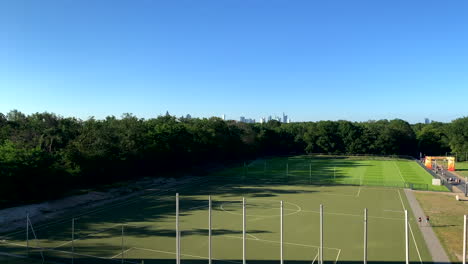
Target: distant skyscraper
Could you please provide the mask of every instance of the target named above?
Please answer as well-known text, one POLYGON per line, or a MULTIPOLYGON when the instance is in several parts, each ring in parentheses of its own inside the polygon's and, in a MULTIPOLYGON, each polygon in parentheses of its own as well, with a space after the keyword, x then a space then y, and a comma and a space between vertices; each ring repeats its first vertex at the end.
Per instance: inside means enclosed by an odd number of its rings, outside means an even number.
POLYGON ((283 112, 283 116, 282 121, 284 123, 288 123, 288 116, 284 114, 286 113, 283 112))
POLYGON ((430 118, 425 118, 425 124, 429 124, 432 122, 428 119, 430 118))
POLYGON ((186 117, 186 119, 191 119, 191 115, 189 114, 187 114, 186 117))
POLYGON ((227 120, 225 118, 225 114, 222 115, 222 120, 227 120))
POLYGON ((246 121, 244 116, 241 116, 240 118, 240 122, 245 122, 246 121))
POLYGON ((271 115, 268 117, 268 121, 271 121, 272 120, 272 116, 271 115))

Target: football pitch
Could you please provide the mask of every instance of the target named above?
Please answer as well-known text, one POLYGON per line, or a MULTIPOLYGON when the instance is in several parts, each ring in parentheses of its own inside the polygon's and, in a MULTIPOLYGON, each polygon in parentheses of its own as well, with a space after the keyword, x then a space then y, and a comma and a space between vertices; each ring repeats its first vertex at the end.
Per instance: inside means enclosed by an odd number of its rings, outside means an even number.
MULTIPOLYGON (((397 160, 313 159, 307 162, 289 158, 285 164, 283 159, 273 159, 266 161, 258 161, 235 168, 218 171, 209 176, 194 178, 189 182, 164 189, 149 187, 143 195, 92 209, 77 212, 29 227, 29 256, 39 259, 44 259, 46 263, 143 263, 175 263, 176 255, 175 223, 176 193, 180 194, 180 254, 182 263, 208 263, 208 195, 212 197, 212 259, 214 263, 242 263, 243 230, 242 197, 246 199, 246 263, 280 263, 280 201, 284 201, 284 263, 317 263, 320 241, 320 205, 324 205, 324 261, 328 263, 362 262, 364 247, 364 208, 368 208, 368 261, 373 263, 382 262, 405 262, 405 231, 404 210, 409 209, 409 238, 410 260, 415 263, 432 262, 431 258, 402 189, 393 187, 353 186, 334 184, 315 184, 339 181, 346 183, 348 179, 373 182, 379 180, 386 185, 393 185, 399 177, 404 184, 409 179, 422 184, 429 181, 431 176, 413 162, 397 160), (288 168, 284 176, 282 171, 286 164, 288 168), (315 169, 311 174, 311 166, 315 169)), ((26 228, 6 234, 1 234, 0 252, 12 255, 27 256, 26 228)))
POLYGON ((299 156, 286 158, 277 158, 253 161, 240 166, 228 169, 214 173, 213 176, 218 176, 227 177, 232 176, 236 177, 241 176, 245 182, 256 181, 260 179, 272 182, 272 181, 288 183, 317 184, 339 184, 411 188, 420 190, 447 191, 446 186, 432 186, 432 176, 414 160, 371 157, 361 157, 299 156))

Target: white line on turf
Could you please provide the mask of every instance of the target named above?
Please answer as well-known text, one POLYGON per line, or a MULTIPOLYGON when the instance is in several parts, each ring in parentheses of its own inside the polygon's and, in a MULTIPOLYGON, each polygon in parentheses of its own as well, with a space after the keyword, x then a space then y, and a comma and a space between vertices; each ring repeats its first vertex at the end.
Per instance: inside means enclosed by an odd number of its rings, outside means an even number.
POLYGON ((9 253, 0 252, 0 255, 2 256, 13 257, 18 258, 22 258, 24 259, 28 257, 9 253))
POLYGON ((394 210, 382 210, 384 211, 391 212, 400 213, 404 213, 404 211, 394 210))
POLYGON ((189 210, 201 208, 208 207, 208 205, 200 205, 202 206, 197 206, 189 208, 189 210))
POLYGON ((315 264, 314 263, 317 258, 319 254, 319 251, 317 251, 317 253, 313 260, 311 264, 315 264))
POLYGON ((335 259, 335 264, 337 263, 341 252, 341 249, 339 249, 336 260, 335 259))
MULTIPOLYGON (((362 215, 349 214, 345 213, 331 213, 327 212, 329 213, 325 213, 323 214, 334 215, 349 216, 358 217, 362 217, 362 215)), ((401 220, 403 219, 397 218, 384 217, 376 216, 367 216, 370 218, 382 219, 391 220, 401 220)), ((302 210, 301 212, 312 213, 321 213, 318 211, 306 210, 302 210)))
MULTIPOLYGON (((104 205, 92 210, 87 211, 81 214, 76 215, 74 219, 78 219, 80 217, 107 210, 116 207, 122 206, 131 203, 137 202, 143 198, 146 198, 151 196, 169 192, 170 191, 177 190, 177 187, 180 189, 188 188, 195 183, 201 183, 209 180, 201 178, 195 181, 187 183, 181 184, 181 186, 172 186, 165 190, 148 194, 142 196, 138 196, 132 199, 128 199, 123 201, 116 202, 109 205, 104 205)), ((46 223, 36 226, 35 230, 40 230, 47 227, 54 225, 64 223, 72 220, 70 217, 65 219, 59 220, 50 223, 46 223)), ((19 230, 7 234, 3 237, 8 237, 14 235, 24 232, 23 230, 19 230)), ((162 200, 165 198, 163 197, 154 200, 162 200)))
POLYGON ((359 197, 361 191, 361 187, 360 186, 357 194, 356 197, 359 197))
POLYGON ((131 247, 129 248, 128 249, 124 251, 119 253, 118 254, 111 257, 110 258, 112 259, 117 257, 121 255, 122 255, 122 253, 124 254, 129 251, 135 248, 131 247))
MULTIPOLYGON (((158 250, 144 248, 140 248, 134 247, 134 249, 139 250, 149 251, 162 253, 171 254, 175 255, 176 253, 174 252, 158 250)), ((186 256, 191 257, 203 259, 209 259, 206 257, 200 256, 187 254, 183 254, 181 253, 182 256, 186 256)), ((222 262, 237 263, 235 264, 242 263, 242 262, 226 260, 223 260, 212 258, 212 260, 216 260, 222 262)))
MULTIPOLYGON (((76 256, 80 256, 94 258, 108 260, 111 258, 100 257, 98 256, 89 255, 85 254, 73 253, 69 251, 60 250, 49 248, 35 247, 30 245, 29 248, 36 249, 38 249, 42 251, 49 251, 63 253, 68 254, 72 254, 76 256)), ((23 247, 27 247, 26 245, 18 244, 17 243, 1 242, 9 245, 14 245, 23 247)), ((130 263, 139 264, 139 262, 135 262, 126 260, 125 262, 130 263)))
MULTIPOLYGON (((409 229, 413 239, 414 245, 415 243, 416 250, 418 254, 421 264, 423 263, 418 247, 418 246, 415 239, 410 223, 408 223, 409 229)), ((397 190, 402 206, 405 211, 406 209, 404 204, 399 190, 397 190)))
POLYGON ((399 174, 403 181, 404 184, 405 182, 405 180, 398 166, 395 162, 394 160, 393 162, 394 166, 396 167, 399 173, 399 174))
MULTIPOLYGON (((122 224, 116 224, 108 228, 92 233, 85 236, 81 238, 75 239, 73 241, 83 240, 81 239, 86 238, 90 236, 104 232, 113 228, 117 226, 119 226, 122 224)), ((55 247, 52 248, 55 249, 71 243, 72 243, 71 239, 70 241, 65 242, 55 247)))
POLYGON ((251 234, 248 233, 246 234, 252 237, 256 240, 259 240, 259 238, 251 234))
MULTIPOLYGON (((314 248, 319 248, 319 246, 308 245, 304 244, 295 243, 287 242, 283 242, 283 244, 288 245, 305 247, 314 248)), ((273 243, 280 244, 280 242, 278 241, 269 240, 261 239, 245 238, 248 240, 256 240, 262 242, 273 243)), ((225 235, 223 237, 239 239, 244 239, 240 236, 237 236, 225 235)), ((325 247, 322 248, 336 250, 340 250, 339 248, 325 247)))

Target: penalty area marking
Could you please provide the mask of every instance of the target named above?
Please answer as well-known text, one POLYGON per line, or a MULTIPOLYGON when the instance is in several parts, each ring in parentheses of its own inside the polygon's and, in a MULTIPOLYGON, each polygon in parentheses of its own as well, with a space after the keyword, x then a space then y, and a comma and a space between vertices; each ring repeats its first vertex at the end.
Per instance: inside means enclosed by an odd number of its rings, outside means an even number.
POLYGON ((131 247, 126 250, 122 252, 118 253, 118 254, 111 257, 109 258, 113 259, 123 254, 124 254, 129 251, 135 248, 133 247, 131 247))
MULTIPOLYGON (((176 253, 174 252, 158 250, 144 248, 140 248, 134 247, 133 249, 139 250, 156 252, 161 253, 176 255, 176 253)), ((207 259, 209 258, 201 256, 195 255, 185 254, 181 253, 182 256, 186 256, 196 258, 203 259, 207 259)), ((227 262, 232 263, 241 264, 242 262, 226 260, 224 260, 212 258, 212 260, 216 260, 222 262, 227 262)))
POLYGON ((251 234, 248 233, 246 234, 252 237, 256 240, 261 240, 259 238, 251 234))
MULTIPOLYGON (((310 245, 304 244, 295 243, 287 242, 283 242, 283 244, 288 245, 305 247, 312 248, 319 248, 319 246, 310 245)), ((246 240, 256 240, 262 242, 279 244, 281 243, 279 241, 260 239, 246 238, 246 240)), ((243 237, 239 236, 223 235, 223 237, 239 239, 243 239, 243 237)), ((325 249, 337 250, 338 252, 340 249, 341 248, 326 247, 322 247, 325 249)))
MULTIPOLYGON (((299 246, 304 247, 315 248, 319 249, 321 247, 317 246, 302 244, 286 242, 284 242, 282 243, 286 245, 299 246)), ((337 256, 335 262, 335 264, 337 263, 341 252, 341 248, 323 247, 325 249, 336 250, 337 252, 337 256)), ((245 238, 248 240, 254 240, 262 242, 273 243, 280 244, 280 242, 276 241, 261 239, 257 239, 245 238)), ((224 236, 224 237, 240 239, 244 239, 241 237, 227 235, 224 236)))
POLYGON ((52 248, 55 249, 56 249, 68 244, 72 243, 73 241, 77 241, 82 240, 91 236, 97 234, 107 231, 118 226, 123 225, 121 224, 116 224, 108 228, 106 228, 104 229, 87 235, 81 238, 76 239, 65 242, 55 247, 52 248))

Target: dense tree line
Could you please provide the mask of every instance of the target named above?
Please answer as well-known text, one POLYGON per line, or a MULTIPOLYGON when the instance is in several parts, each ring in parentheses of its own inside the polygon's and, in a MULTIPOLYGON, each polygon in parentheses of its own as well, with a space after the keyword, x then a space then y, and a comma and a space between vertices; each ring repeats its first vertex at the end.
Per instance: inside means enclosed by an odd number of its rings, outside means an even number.
POLYGON ((103 120, 67 118, 50 113, 37 113, 29 115, 13 110, 6 114, 0 113, 0 206, 13 202, 38 200, 54 198, 69 190, 146 176, 163 176, 175 173, 199 173, 208 168, 235 161, 266 156, 311 153, 401 155, 418 156, 420 152, 430 155, 440 155, 449 152, 468 152, 468 118, 460 118, 450 123, 410 124, 400 119, 362 122, 334 121, 307 122, 284 124, 274 121, 263 124, 249 124, 212 118, 206 119, 178 118, 168 115, 150 119, 142 119, 127 113, 120 118, 110 116, 103 120))

